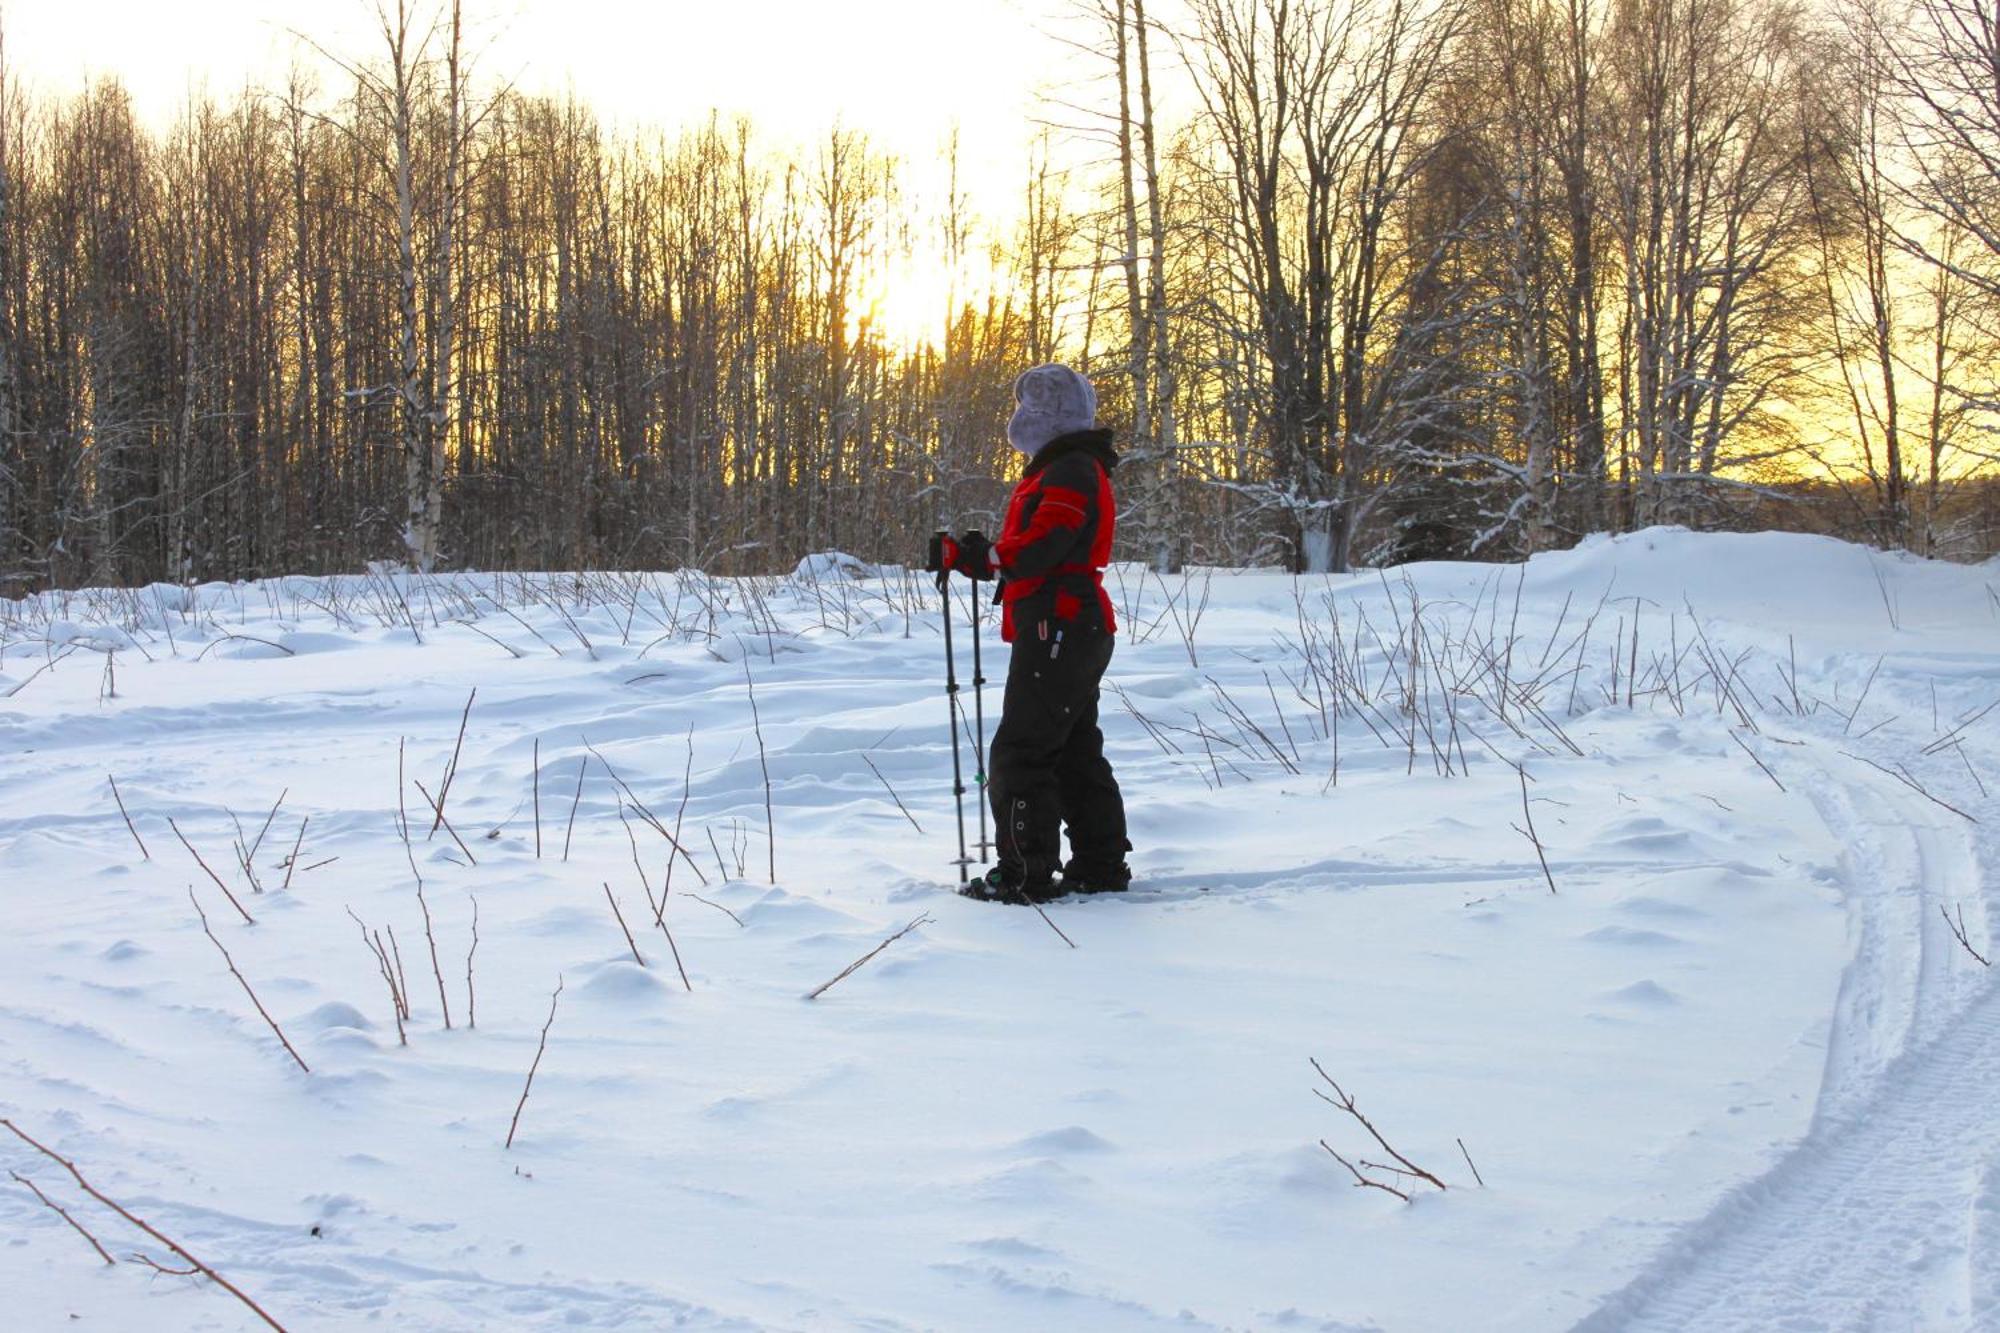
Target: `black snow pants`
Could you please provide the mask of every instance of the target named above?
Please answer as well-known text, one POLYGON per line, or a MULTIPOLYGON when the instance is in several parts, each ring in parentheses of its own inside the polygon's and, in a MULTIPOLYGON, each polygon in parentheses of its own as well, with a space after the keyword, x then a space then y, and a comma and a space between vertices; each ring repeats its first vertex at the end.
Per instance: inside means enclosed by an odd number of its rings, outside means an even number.
POLYGON ((988 753, 988 791, 995 823, 999 861, 1030 883, 1045 881, 1063 869, 1058 827, 1067 826, 1071 852, 1068 872, 1077 877, 1108 876, 1122 868, 1129 846, 1122 795, 1104 751, 1098 717, 1100 681, 1112 657, 1115 640, 1089 612, 1069 622, 1023 617, 1018 621, 1005 688, 1003 712, 988 753))

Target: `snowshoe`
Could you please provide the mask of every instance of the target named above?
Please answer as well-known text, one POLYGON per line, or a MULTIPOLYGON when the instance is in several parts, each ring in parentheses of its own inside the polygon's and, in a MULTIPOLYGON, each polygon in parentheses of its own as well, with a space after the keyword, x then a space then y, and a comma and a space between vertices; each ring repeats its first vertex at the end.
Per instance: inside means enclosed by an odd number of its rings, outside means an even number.
POLYGON ((1051 901, 1061 893, 1055 882, 1046 876, 1028 877, 1019 867, 1001 864, 961 886, 959 893, 977 900, 1021 905, 1051 901))

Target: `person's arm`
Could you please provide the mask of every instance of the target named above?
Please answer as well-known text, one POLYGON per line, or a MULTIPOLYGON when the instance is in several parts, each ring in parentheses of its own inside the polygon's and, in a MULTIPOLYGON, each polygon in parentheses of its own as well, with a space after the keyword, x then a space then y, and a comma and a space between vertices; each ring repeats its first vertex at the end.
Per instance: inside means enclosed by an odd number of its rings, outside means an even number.
POLYGON ((999 573, 1013 579, 1035 578, 1089 550, 1094 527, 1099 465, 1085 453, 1068 454, 1051 464, 1044 477, 1036 507, 1025 530, 993 544, 992 562, 999 573))

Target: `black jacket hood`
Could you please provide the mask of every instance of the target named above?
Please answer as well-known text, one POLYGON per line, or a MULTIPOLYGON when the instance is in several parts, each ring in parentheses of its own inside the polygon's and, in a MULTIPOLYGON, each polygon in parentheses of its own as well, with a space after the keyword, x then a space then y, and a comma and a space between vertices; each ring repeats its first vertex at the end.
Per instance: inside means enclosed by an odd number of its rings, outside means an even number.
POLYGON ((1108 473, 1118 465, 1119 457, 1113 446, 1113 432, 1107 429, 1095 428, 1069 433, 1056 438, 1037 452, 1029 462, 1024 472, 1024 477, 1034 475, 1065 455, 1081 452, 1093 457, 1108 473))

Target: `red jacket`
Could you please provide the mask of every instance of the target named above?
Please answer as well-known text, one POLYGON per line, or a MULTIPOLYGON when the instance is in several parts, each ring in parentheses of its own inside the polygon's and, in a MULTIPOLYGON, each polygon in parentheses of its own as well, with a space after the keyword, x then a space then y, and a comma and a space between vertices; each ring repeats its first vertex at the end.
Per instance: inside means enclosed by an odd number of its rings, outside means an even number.
POLYGON ((1116 527, 1116 505, 1109 474, 1118 462, 1108 430, 1088 430, 1059 437, 1035 454, 1012 494, 1001 534, 991 548, 995 570, 1002 579, 1002 639, 1012 642, 1018 618, 1075 622, 1093 602, 1107 634, 1117 630, 1111 602, 1103 587, 1102 574, 1110 560, 1116 527))

